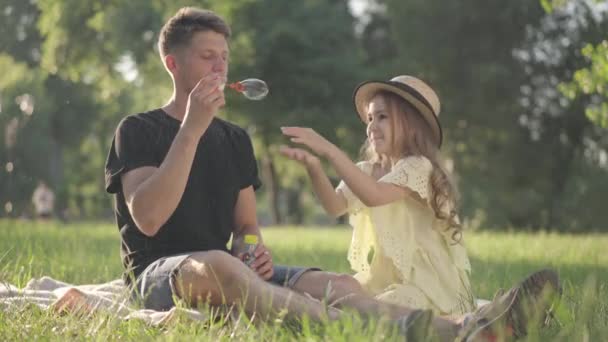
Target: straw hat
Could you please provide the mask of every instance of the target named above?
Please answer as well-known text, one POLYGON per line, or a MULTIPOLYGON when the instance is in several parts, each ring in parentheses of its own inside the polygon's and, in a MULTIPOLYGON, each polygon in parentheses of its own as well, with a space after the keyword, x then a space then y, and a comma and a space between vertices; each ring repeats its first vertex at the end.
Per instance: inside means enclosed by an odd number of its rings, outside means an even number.
POLYGON ((414 77, 406 75, 402 75, 393 78, 388 81, 366 81, 357 86, 353 94, 353 98, 356 109, 362 121, 367 122, 367 106, 372 97, 379 91, 384 90, 397 94, 417 109, 429 125, 433 133, 438 149, 441 145, 442 141, 442 129, 438 117, 440 110, 440 102, 438 97, 432 88, 422 81, 414 77))

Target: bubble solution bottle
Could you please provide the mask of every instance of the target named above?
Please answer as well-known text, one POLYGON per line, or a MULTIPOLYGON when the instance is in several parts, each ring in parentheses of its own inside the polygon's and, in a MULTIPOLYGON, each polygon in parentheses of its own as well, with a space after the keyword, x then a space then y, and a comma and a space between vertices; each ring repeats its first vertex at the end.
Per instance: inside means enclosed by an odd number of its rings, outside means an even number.
POLYGON ((244 237, 244 255, 243 260, 246 265, 249 266, 252 264, 255 259, 255 255, 254 253, 257 247, 258 243, 258 236, 256 235, 250 234, 246 234, 244 237))

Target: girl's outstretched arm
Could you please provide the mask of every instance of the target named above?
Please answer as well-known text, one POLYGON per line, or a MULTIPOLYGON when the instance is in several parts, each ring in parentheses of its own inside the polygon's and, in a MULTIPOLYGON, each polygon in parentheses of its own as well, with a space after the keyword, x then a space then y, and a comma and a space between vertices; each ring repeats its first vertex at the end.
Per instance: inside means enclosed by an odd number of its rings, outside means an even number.
POLYGON ((365 173, 354 164, 346 154, 336 147, 328 151, 326 157, 338 174, 362 203, 369 207, 381 206, 408 197, 408 191, 404 188, 393 184, 380 182, 371 176, 365 173))
POLYGON ((297 148, 290 148, 284 146, 280 148, 280 153, 289 158, 297 161, 301 163, 305 166, 312 183, 314 191, 326 212, 333 217, 339 217, 346 213, 347 207, 347 202, 344 196, 341 192, 336 192, 333 187, 328 177, 324 171, 318 158, 307 151, 297 148))
POLYGON ((393 184, 379 182, 371 176, 366 174, 357 167, 344 152, 310 128, 296 127, 282 127, 283 134, 290 136, 292 142, 305 145, 319 155, 328 159, 338 174, 362 203, 369 207, 384 205, 408 197, 408 192, 406 189, 393 184))

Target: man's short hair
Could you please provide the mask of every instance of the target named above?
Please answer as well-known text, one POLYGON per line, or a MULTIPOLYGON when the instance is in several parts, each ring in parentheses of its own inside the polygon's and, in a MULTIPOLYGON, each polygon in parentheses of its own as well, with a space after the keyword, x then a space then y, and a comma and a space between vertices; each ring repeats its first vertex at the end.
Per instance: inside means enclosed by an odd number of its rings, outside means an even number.
POLYGON ((159 52, 162 58, 178 49, 189 45, 195 33, 207 31, 214 31, 223 35, 227 40, 231 34, 231 30, 227 23, 219 16, 212 11, 191 7, 183 7, 176 14, 167 21, 160 31, 158 43, 159 52))

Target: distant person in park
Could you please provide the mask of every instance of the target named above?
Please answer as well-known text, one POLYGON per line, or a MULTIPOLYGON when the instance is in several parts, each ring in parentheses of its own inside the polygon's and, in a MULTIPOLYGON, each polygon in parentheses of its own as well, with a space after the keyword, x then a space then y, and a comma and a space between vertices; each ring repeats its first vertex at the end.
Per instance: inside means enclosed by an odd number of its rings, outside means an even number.
MULTIPOLYGON (((432 310, 436 314, 449 317, 459 317, 476 309, 475 298, 470 287, 469 274, 471 269, 457 212, 456 188, 443 165, 439 151, 443 138, 439 119, 440 101, 434 90, 418 78, 403 74, 388 81, 368 81, 358 86, 353 94, 355 108, 360 118, 367 126, 367 138, 362 149, 362 161, 354 164, 344 152, 310 128, 300 127, 283 127, 282 132, 294 143, 302 145, 308 149, 283 146, 281 153, 305 166, 316 194, 326 212, 335 217, 348 213, 353 232, 348 258, 357 279, 365 291, 381 301, 402 306, 432 310), (334 189, 322 167, 320 158, 326 159, 343 181, 334 189)), ((520 288, 515 287, 501 296, 490 307, 500 302, 505 313, 509 311, 509 303, 520 301, 537 301, 540 290, 548 283, 555 292, 559 287, 557 275, 553 271, 545 270, 537 273, 520 288)), ((508 321, 516 336, 525 334, 525 322, 514 322, 512 317, 508 321)), ((477 330, 491 336, 489 327, 479 324, 468 324, 468 335, 477 330)), ((486 307, 467 318, 478 319, 490 308, 486 307)), ((492 320, 485 319, 485 324, 492 325, 492 320)))
POLYGON ((32 202, 34 206, 36 216, 41 219, 48 219, 52 218, 54 209, 55 197, 54 193, 46 183, 47 182, 40 180, 38 184, 33 193, 32 198, 32 202))

